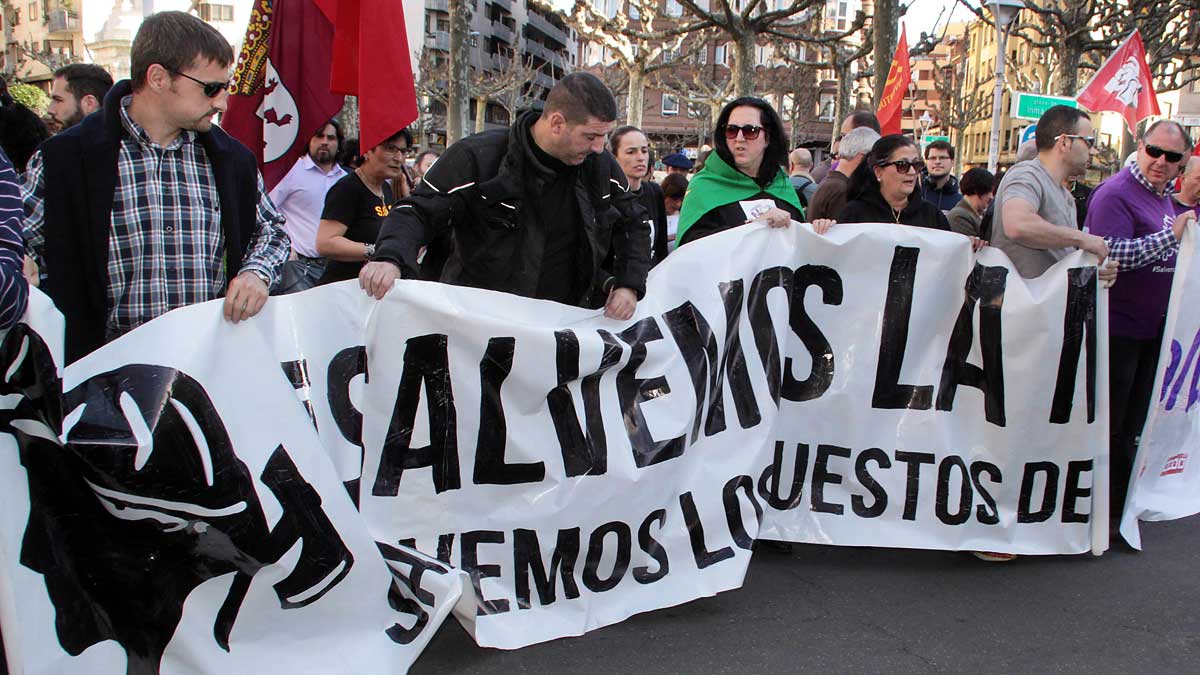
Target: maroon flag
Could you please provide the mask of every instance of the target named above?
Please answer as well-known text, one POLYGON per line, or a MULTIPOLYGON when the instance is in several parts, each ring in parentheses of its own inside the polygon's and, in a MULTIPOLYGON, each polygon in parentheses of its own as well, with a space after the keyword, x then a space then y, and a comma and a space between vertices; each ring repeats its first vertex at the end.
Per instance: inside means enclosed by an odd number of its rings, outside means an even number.
POLYGON ((236 69, 227 112, 222 117, 221 126, 252 150, 258 158, 269 190, 279 181, 306 150, 310 137, 341 110, 345 97, 330 92, 329 81, 333 50, 333 25, 314 0, 256 0, 236 69))

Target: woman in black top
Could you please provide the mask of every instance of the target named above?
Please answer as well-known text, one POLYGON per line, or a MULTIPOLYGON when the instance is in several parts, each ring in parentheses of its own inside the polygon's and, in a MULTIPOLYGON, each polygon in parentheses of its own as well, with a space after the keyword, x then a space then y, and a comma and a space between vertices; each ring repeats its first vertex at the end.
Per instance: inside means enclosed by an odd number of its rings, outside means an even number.
POLYGON ((894 223, 949 231, 950 227, 946 217, 936 206, 925 201, 917 188, 924 166, 917 145, 910 137, 893 133, 878 140, 851 177, 848 190, 849 200, 836 219, 840 223, 894 223))
POLYGON ((610 142, 613 154, 616 158, 626 177, 630 190, 638 195, 639 201, 645 210, 651 227, 651 262, 652 266, 662 261, 667 255, 667 238, 666 215, 663 192, 660 186, 646 179, 649 165, 649 146, 647 138, 641 130, 632 126, 623 126, 613 132, 610 142))
POLYGON ((370 150, 363 157, 360 165, 332 186, 327 194, 316 238, 316 250, 329 261, 318 285, 357 278, 361 267, 372 258, 380 227, 395 200, 390 181, 400 176, 405 151, 409 146, 411 137, 405 129, 370 150))
MULTIPOLYGON (((787 156, 786 136, 781 119, 767 101, 754 97, 741 97, 726 105, 718 117, 714 136, 715 146, 701 170, 692 178, 681 210, 677 234, 681 246, 697 239, 740 226, 754 220, 764 220, 772 227, 786 227, 793 220, 804 221, 803 209, 784 169, 787 156), (747 213, 742 202, 770 199, 775 205, 761 212, 747 213)), ((817 232, 824 232, 832 222, 813 223, 817 232)))

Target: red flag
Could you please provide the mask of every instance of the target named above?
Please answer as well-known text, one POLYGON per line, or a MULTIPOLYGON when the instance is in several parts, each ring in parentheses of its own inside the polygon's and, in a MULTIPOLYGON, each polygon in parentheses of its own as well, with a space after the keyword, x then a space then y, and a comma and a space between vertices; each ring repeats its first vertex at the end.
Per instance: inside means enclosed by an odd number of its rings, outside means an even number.
POLYGON ((906 35, 906 30, 902 25, 902 32, 888 74, 884 90, 877 108, 877 114, 881 127, 881 133, 885 135, 902 133, 903 101, 911 80, 911 72, 906 35))
POLYGON ((221 122, 223 128, 254 151, 260 162, 267 188, 271 189, 290 169, 307 148, 312 135, 339 112, 344 102, 344 96, 332 93, 325 77, 312 75, 330 72, 333 49, 333 25, 313 0, 256 0, 234 76, 234 83, 228 109, 221 122))
POLYGON ((1137 123, 1148 116, 1161 114, 1153 84, 1153 80, 1146 58, 1145 47, 1137 29, 1118 47, 1077 97, 1078 103, 1092 111, 1113 111, 1123 115, 1131 130, 1136 129, 1137 123))
POLYGON ((364 151, 374 147, 417 119, 418 113, 414 79, 404 17, 403 3, 392 0, 320 0, 325 10, 331 12, 336 8, 334 47, 331 88, 340 93, 358 95, 360 117, 360 146, 364 151))

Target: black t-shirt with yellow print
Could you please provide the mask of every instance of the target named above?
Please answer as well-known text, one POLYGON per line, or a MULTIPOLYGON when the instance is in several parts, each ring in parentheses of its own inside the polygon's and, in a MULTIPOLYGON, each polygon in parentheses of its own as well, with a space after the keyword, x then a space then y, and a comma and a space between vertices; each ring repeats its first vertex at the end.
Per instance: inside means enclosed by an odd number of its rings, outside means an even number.
MULTIPOLYGON (((332 186, 327 194, 321 219, 337 221, 345 225, 347 230, 344 236, 351 241, 372 244, 376 242, 382 223, 388 214, 394 198, 390 184, 385 182, 382 187, 383 196, 376 195, 363 182, 357 172, 351 172, 332 186)), ((364 262, 348 262, 329 260, 319 284, 323 284, 357 278, 364 262)))

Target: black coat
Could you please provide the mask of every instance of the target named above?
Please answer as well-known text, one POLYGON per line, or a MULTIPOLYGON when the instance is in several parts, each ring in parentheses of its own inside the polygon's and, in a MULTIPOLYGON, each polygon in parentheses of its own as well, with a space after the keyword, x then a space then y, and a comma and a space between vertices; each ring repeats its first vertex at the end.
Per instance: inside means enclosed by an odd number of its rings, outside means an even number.
MULTIPOLYGON (((49 275, 41 289, 49 295, 66 319, 66 358, 69 363, 105 344, 107 320, 108 257, 112 205, 119 178, 118 163, 120 144, 125 132, 119 113, 122 98, 132 92, 129 80, 117 83, 106 95, 103 108, 87 116, 82 122, 46 140, 41 146, 45 192, 44 230, 45 238, 44 258, 49 275)), ((214 175, 220 202, 220 221, 225 240, 227 281, 238 274, 255 228, 258 199, 256 160, 252 152, 215 125, 210 131, 197 134, 214 175)))
POLYGON ((840 223, 894 223, 939 230, 950 231, 948 220, 939 208, 923 199, 919 190, 915 190, 910 197, 908 203, 900 213, 898 218, 891 206, 886 202, 877 187, 871 187, 849 201, 835 219, 840 223))
MULTIPOLYGON (((411 196, 397 203, 381 227, 375 258, 395 263, 410 272, 421 269, 416 260, 420 248, 436 240, 442 245, 432 247, 429 255, 446 260, 437 278, 446 283, 489 289, 533 298, 537 290, 548 231, 546 223, 581 220, 576 305, 589 306, 610 287, 628 287, 643 297, 650 260, 650 235, 645 215, 614 157, 608 153, 589 155, 577 169, 574 190, 578 214, 546 213, 539 199, 554 176, 538 160, 532 148, 531 127, 539 113, 527 112, 508 130, 491 130, 468 137, 447 148, 411 196), (614 254, 611 269, 605 269, 611 248, 614 254)), ((430 278, 427 268, 421 274, 430 278)))
MULTIPOLYGON (((691 227, 687 229, 682 240, 678 244, 682 245, 706 236, 714 234, 746 224, 746 214, 739 200, 712 209, 701 216, 691 227)), ((751 201, 765 199, 770 199, 774 201, 776 206, 788 212, 793 220, 804 221, 803 212, 795 206, 764 191, 742 201, 751 201)))
POLYGON ((635 191, 648 219, 653 223, 651 262, 652 267, 665 259, 668 252, 667 227, 664 195, 661 186, 649 181, 643 181, 639 190, 635 191))

